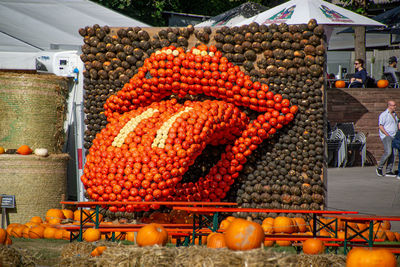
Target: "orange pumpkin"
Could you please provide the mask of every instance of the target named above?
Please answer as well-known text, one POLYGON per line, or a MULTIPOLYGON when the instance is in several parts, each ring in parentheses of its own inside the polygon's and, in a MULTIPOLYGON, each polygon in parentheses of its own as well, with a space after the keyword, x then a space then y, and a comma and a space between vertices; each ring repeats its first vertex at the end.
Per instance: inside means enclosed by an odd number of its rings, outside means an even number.
POLYGON ((225 219, 221 221, 219 229, 222 230, 226 230, 229 226, 231 222, 225 219))
POLYGON ((320 254, 324 253, 325 247, 323 243, 320 239, 312 238, 311 239, 307 239, 307 240, 303 242, 303 252, 306 254, 312 254, 312 255, 316 254, 320 254))
POLYGON ((17 149, 17 153, 21 155, 28 155, 32 153, 32 149, 27 145, 23 145, 21 146, 17 149))
POLYGON ((264 247, 272 247, 274 245, 275 241, 273 240, 265 240, 264 243, 264 247))
POLYGON ((338 88, 345 88, 346 87, 346 83, 344 81, 340 80, 339 80, 335 82, 335 87, 338 88))
POLYGON ((65 229, 56 229, 55 233, 54 234, 54 239, 61 239, 63 238, 64 230, 65 229))
POLYGON ((92 242, 100 240, 101 236, 101 232, 97 229, 92 228, 88 228, 83 234, 83 239, 88 242, 92 242))
POLYGON ((262 227, 264 231, 266 234, 270 234, 274 233, 274 227, 273 229, 274 222, 274 218, 270 217, 268 217, 264 219, 262 223, 262 227))
POLYGON ((278 240, 277 239, 276 244, 282 247, 285 246, 290 246, 292 245, 292 241, 284 240, 278 240))
POLYGON ((225 233, 225 241, 228 248, 234 250, 250 250, 255 248, 259 248, 262 244, 264 240, 264 231, 260 224, 242 219, 238 218, 231 222, 225 233))
POLYGON ((400 242, 400 233, 396 232, 394 232, 396 239, 397 242, 400 242))
POLYGON ((43 238, 44 234, 45 227, 41 225, 36 225, 38 226, 35 226, 31 228, 30 229, 29 233, 29 237, 33 239, 39 239, 43 238))
POLYGON ((207 238, 207 247, 210 248, 225 248, 226 246, 226 244, 224 234, 220 233, 213 233, 210 238, 207 238))
POLYGON ((135 232, 127 232, 125 238, 127 240, 133 242, 135 242, 135 232))
POLYGON ((7 235, 7 238, 5 242, 5 245, 12 245, 12 240, 9 235, 8 237, 7 235))
POLYGON ((388 80, 382 79, 380 80, 378 80, 377 85, 378 88, 385 88, 389 86, 389 84, 388 80))
POLYGON ((64 215, 65 218, 68 219, 73 219, 74 217, 74 212, 72 210, 66 209, 62 209, 62 211, 64 215))
POLYGON ((152 223, 142 227, 138 232, 136 238, 136 242, 140 247, 147 246, 159 245, 163 246, 167 243, 168 239, 168 234, 164 227, 162 225, 154 223, 152 223))
POLYGON ((393 267, 397 266, 396 259, 393 253, 386 249, 380 248, 355 247, 351 249, 347 256, 346 263, 346 267, 356 267, 360 266, 365 267, 393 267))
POLYGON ((92 255, 93 257, 102 255, 103 251, 107 249, 107 247, 105 246, 98 246, 100 247, 96 247, 91 253, 91 257, 92 255))
POLYGON ((5 243, 7 239, 7 235, 8 237, 7 231, 1 228, 0 229, 0 244, 5 244, 5 243))
POLYGON ((389 242, 390 240, 391 242, 396 241, 396 237, 394 233, 395 232, 393 232, 389 230, 385 230, 385 234, 389 242))
POLYGON ((274 232, 277 233, 292 233, 293 231, 293 221, 291 218, 287 217, 279 216, 281 217, 276 217, 274 221, 274 232))
POLYGON ((46 239, 53 239, 56 231, 57 229, 53 227, 46 227, 43 233, 43 237, 46 239))
POLYGON ((26 225, 18 225, 14 227, 13 226, 11 232, 11 236, 19 238, 22 237, 23 233, 23 230, 28 227, 24 226, 26 225))
POLYGON ((307 228, 307 224, 305 220, 301 217, 297 217, 293 218, 293 221, 296 225, 299 231, 299 232, 303 233, 306 232, 307 228))
POLYGON ((52 219, 65 219, 64 212, 63 214, 62 210, 58 209, 49 209, 46 213, 45 221, 46 220, 48 222, 52 219))
POLYGON ((31 218, 30 221, 30 222, 39 224, 42 223, 43 223, 42 218, 38 216, 35 216, 31 218))

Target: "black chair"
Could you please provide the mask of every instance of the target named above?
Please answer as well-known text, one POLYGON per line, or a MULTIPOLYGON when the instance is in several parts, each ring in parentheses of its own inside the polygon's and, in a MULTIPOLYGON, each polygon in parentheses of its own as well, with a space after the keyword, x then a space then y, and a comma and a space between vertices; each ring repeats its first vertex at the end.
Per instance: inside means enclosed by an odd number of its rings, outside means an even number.
POLYGON ((362 166, 364 166, 366 158, 366 138, 364 133, 355 131, 355 127, 353 122, 349 122, 347 123, 337 123, 336 126, 339 129, 341 129, 346 137, 346 141, 347 153, 351 154, 350 160, 351 161, 347 162, 347 158, 346 156, 346 161, 343 166, 351 166, 354 164, 356 153, 361 152, 361 162, 362 166))
POLYGON ((393 73, 389 72, 384 72, 382 75, 382 79, 384 79, 388 81, 389 82, 389 86, 393 88, 399 88, 399 85, 394 76, 393 73))

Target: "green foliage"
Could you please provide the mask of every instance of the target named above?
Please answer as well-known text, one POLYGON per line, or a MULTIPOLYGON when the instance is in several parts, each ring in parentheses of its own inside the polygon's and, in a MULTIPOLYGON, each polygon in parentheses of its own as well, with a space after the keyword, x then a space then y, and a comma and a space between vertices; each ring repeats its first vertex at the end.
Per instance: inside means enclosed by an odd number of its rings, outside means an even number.
MULTIPOLYGON (((168 21, 166 15, 163 14, 164 11, 171 11, 179 13, 195 14, 209 16, 215 16, 246 2, 246 0, 206 0, 208 1, 200 0, 171 0, 167 1, 161 0, 144 1, 120 0, 91 0, 104 6, 131 17, 144 22, 153 26, 167 26, 168 21)), ((284 0, 252 0, 251 2, 258 3, 270 8, 283 3, 287 1, 284 0)))

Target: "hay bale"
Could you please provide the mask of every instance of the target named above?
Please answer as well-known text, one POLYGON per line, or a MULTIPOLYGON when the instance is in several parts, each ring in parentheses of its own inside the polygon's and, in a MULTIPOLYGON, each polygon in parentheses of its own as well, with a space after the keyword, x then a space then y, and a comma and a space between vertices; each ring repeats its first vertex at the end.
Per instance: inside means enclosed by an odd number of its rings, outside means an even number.
POLYGON ((36 260, 32 255, 31 256, 27 250, 0 245, 0 266, 5 267, 10 267, 21 266, 32 267, 37 266, 36 261, 36 260))
POLYGON ((60 153, 64 142, 64 124, 66 108, 66 100, 68 92, 68 82, 66 78, 53 75, 44 75, 4 72, 0 72, 0 145, 6 148, 17 148, 21 145, 26 144, 33 148, 46 147, 50 153, 60 153))
POLYGON ((34 155, 12 155, 2 154, 0 157, 0 182, 3 194, 11 195, 15 195, 16 203, 16 209, 7 209, 11 223, 26 223, 33 216, 44 216, 47 210, 51 208, 60 208, 61 195, 65 193, 66 189, 67 169, 67 162, 69 158, 69 154, 52 154, 48 157, 41 157, 34 155))
POLYGON ((87 244, 79 243, 72 249, 76 253, 64 253, 71 256, 61 258, 60 266, 100 266, 104 267, 119 266, 138 266, 143 267, 162 266, 199 267, 207 266, 208 267, 240 267, 244 266, 249 267, 290 267, 307 266, 322 267, 326 266, 345 267, 345 256, 341 255, 326 254, 322 255, 309 255, 277 252, 272 249, 256 249, 248 251, 232 251, 226 248, 220 249, 212 249, 202 246, 178 247, 161 247, 157 246, 149 247, 139 247, 135 245, 115 245, 115 243, 106 242, 101 244, 107 246, 107 248, 102 255, 94 258, 86 256, 87 252, 83 253, 79 253, 79 247, 86 251, 87 244))

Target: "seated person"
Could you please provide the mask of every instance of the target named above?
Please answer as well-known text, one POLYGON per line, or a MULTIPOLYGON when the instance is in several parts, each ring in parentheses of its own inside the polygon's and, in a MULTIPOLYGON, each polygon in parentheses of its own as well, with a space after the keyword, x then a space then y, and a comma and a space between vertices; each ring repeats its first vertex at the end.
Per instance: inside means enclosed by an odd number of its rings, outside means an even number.
POLYGON ((349 87, 352 88, 362 88, 365 83, 367 79, 367 73, 363 65, 364 65, 364 60, 362 59, 356 59, 354 64, 355 66, 355 72, 354 76, 350 79, 350 83, 349 87))
POLYGON ((391 56, 393 57, 390 57, 388 62, 389 64, 389 66, 385 67, 385 68, 384 72, 391 73, 393 74, 394 82, 397 83, 399 82, 396 75, 397 69, 397 58, 395 56, 391 56))

